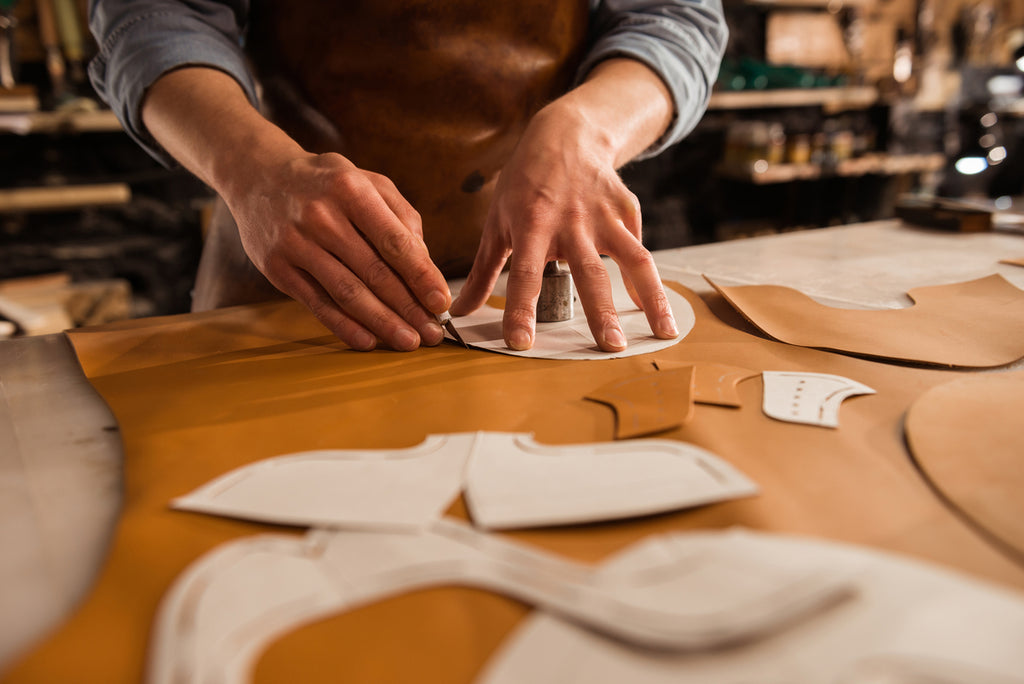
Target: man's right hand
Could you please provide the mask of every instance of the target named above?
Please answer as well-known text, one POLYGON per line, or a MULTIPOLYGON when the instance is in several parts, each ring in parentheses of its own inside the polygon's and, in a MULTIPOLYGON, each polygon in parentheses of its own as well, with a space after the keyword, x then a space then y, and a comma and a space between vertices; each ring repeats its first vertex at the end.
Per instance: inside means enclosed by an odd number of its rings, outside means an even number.
POLYGON ((446 311, 451 301, 446 281, 430 259, 422 237, 420 217, 387 177, 359 169, 339 154, 307 155, 261 172, 257 181, 225 199, 239 226, 240 237, 250 259, 277 289, 306 304, 319 320, 354 349, 372 350, 379 340, 395 350, 412 350, 423 344, 438 345, 444 336, 434 314, 446 311))
POLYGON ((141 113, 148 130, 172 156, 216 190, 224 199, 237 222, 242 243, 250 259, 277 289, 305 304, 335 335, 355 349, 372 350, 379 341, 397 351, 440 343, 444 335, 433 314, 445 312, 452 298, 444 278, 431 260, 423 241, 420 217, 386 177, 358 168, 339 154, 310 155, 254 109, 232 77, 214 69, 195 67, 168 72, 149 88, 141 113))

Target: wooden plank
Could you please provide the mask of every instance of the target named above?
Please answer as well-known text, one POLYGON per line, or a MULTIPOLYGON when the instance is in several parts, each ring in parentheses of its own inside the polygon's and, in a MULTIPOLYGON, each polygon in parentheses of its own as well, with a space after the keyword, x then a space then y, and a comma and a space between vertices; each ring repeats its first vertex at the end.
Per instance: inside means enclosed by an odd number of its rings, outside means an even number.
POLYGON ((126 183, 109 183, 107 184, 76 185, 49 187, 18 188, 0 191, 0 212, 12 213, 74 209, 93 206, 124 205, 131 201, 131 189, 126 183))

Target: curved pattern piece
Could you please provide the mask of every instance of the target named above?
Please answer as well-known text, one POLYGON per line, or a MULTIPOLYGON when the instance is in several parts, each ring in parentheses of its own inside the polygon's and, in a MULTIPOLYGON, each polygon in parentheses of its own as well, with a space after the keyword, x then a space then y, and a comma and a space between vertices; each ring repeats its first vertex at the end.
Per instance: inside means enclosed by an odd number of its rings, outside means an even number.
POLYGON ((536 443, 530 436, 482 433, 468 468, 465 495, 474 523, 484 528, 503 529, 600 521, 676 510, 756 494, 757 486, 731 465, 707 451, 686 443, 651 439, 567 446, 547 446, 536 443))
POLYGON ((648 648, 689 651, 720 648, 733 643, 755 641, 789 624, 811 620, 822 611, 850 595, 851 582, 843 573, 823 572, 820 564, 765 558, 738 545, 709 545, 695 553, 684 547, 642 541, 627 563, 595 570, 444 519, 427 530, 414 533, 337 532, 316 529, 304 538, 267 535, 240 539, 224 545, 197 560, 176 581, 162 603, 155 623, 148 668, 150 684, 181 682, 245 683, 261 650, 275 638, 310 621, 412 590, 445 585, 463 585, 506 594, 628 643, 648 648))
POLYGON ((1024 372, 965 377, 929 390, 912 405, 905 418, 905 428, 908 444, 921 469, 940 492, 974 522, 1024 557, 1024 438, 1021 433, 1020 422, 1024 407, 1024 372))
POLYGON ((692 366, 654 373, 648 373, 622 380, 616 380, 588 393, 584 398, 610 406, 616 415, 615 430, 615 439, 627 439, 650 435, 676 428, 686 423, 694 412, 692 399, 695 370, 692 366))
POLYGON ((471 314, 453 319, 455 325, 464 341, 471 347, 522 357, 570 360, 603 360, 627 357, 663 350, 676 344, 686 336, 695 324, 695 316, 692 308, 685 298, 666 287, 665 293, 672 308, 679 334, 676 338, 664 340, 653 337, 644 312, 637 308, 622 285, 613 279, 613 299, 628 346, 621 352, 604 352, 596 347, 582 307, 575 307, 574 317, 567 321, 537 323, 534 346, 529 350, 516 352, 505 345, 502 327, 503 309, 485 305, 471 314))
POLYGON ((838 417, 841 403, 848 397, 876 393, 872 388, 844 377, 830 374, 797 372, 764 371, 762 375, 764 384, 763 395, 763 412, 770 417, 781 421, 835 428, 839 426, 838 417))
POLYGON ((421 445, 408 449, 342 450, 306 452, 267 459, 234 470, 171 502, 178 509, 279 524, 376 529, 422 529, 435 521, 463 487, 475 522, 483 527, 506 528, 581 523, 658 513, 756 494, 757 486, 735 468, 709 452, 685 443, 653 440, 552 446, 538 444, 529 434, 480 432, 429 436, 421 445))
POLYGON ((958 367, 992 367, 1006 365, 1024 356, 1024 293, 998 274, 972 281, 939 286, 916 288, 907 293, 916 305, 904 309, 867 311, 835 308, 823 305, 794 289, 774 285, 724 287, 705 277, 733 307, 765 333, 776 339, 789 344, 894 360, 958 367))
POLYGON ((279 524, 343 526, 381 528, 420 528, 435 520, 460 492, 465 464, 473 446, 474 434, 434 435, 414 448, 393 450, 327 450, 303 452, 263 460, 234 470, 173 501, 173 508, 279 524))
MULTIPOLYGON (((477 680, 478 684, 553 684, 563 682, 654 684, 733 684, 737 682, 785 682, 789 684, 875 684, 883 681, 904 684, 1024 684, 1024 654, 1020 647, 1024 633, 1024 601, 1020 594, 925 563, 856 546, 743 531, 679 534, 660 538, 659 545, 671 548, 676 558, 688 553, 695 561, 730 548, 740 553, 718 567, 720 583, 703 588, 711 595, 732 592, 734 579, 744 574, 756 575, 780 561, 787 566, 815 567, 821 572, 850 573, 856 594, 834 610, 777 631, 768 642, 739 643, 728 649, 682 654, 653 652, 615 641, 552 616, 536 613, 511 636, 477 680)), ((626 549, 618 561, 630 564, 645 551, 643 543, 626 549)))

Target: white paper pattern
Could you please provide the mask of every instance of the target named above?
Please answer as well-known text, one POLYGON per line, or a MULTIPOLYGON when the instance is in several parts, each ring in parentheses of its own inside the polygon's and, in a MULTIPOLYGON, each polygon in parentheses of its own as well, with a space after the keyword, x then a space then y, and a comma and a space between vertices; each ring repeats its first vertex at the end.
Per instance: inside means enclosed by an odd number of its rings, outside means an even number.
POLYGON ((582 306, 577 306, 572 320, 559 322, 537 323, 534 344, 531 349, 524 351, 513 351, 505 345, 502 327, 503 310, 485 305, 471 314, 452 319, 464 342, 473 347, 521 357, 572 360, 592 360, 620 358, 659 351, 675 345, 687 335, 695 324, 695 315, 688 301, 681 295, 667 287, 665 293, 671 306, 679 334, 676 338, 665 340, 654 337, 644 312, 638 309, 617 279, 613 278, 613 300, 619 315, 620 324, 627 341, 627 348, 620 352, 604 352, 597 347, 591 334, 582 306))
POLYGON ((466 484, 466 500, 475 525, 491 529, 505 529, 612 519, 673 510, 754 494, 758 487, 732 466, 709 452, 689 444, 665 440, 626 440, 617 442, 555 447, 539 444, 527 435, 481 433, 468 468, 466 484))
POLYGON ((472 434, 432 435, 415 448, 394 450, 327 450, 304 452, 263 460, 232 471, 173 501, 171 506, 180 509, 281 524, 394 528, 421 528, 437 518, 461 490, 465 464, 475 439, 472 434))
MULTIPOLYGON (((766 638, 702 653, 673 654, 637 648, 538 612, 511 635, 477 680, 477 684, 553 684, 565 682, 652 684, 824 684, 1024 684, 1024 602, 1021 595, 939 567, 863 548, 813 540, 748 532, 679 534, 664 541, 700 556, 717 546, 741 546, 750 557, 731 572, 761 573, 763 564, 789 563, 818 568, 819 572, 852 573, 855 592, 851 599, 808 619, 794 622, 766 638)), ((636 554, 647 553, 641 545, 626 550, 621 561, 637 562, 636 554)), ((710 592, 731 590, 726 583, 710 592)))
POLYGON ((841 376, 821 373, 765 371, 762 374, 764 387, 763 394, 763 412, 770 417, 781 421, 835 428, 839 425, 838 416, 841 403, 847 398, 855 395, 874 394, 875 390, 860 383, 841 376))
POLYGON ((479 432, 430 436, 418 447, 394 450, 322 450, 272 458, 239 468, 172 502, 174 508, 280 524, 377 529, 418 529, 436 520, 463 488, 475 522, 485 527, 505 528, 580 523, 667 511, 752 495, 758 487, 732 466, 707 451, 683 443, 660 440, 626 440, 610 443, 558 446, 540 445, 528 434, 479 432))
POLYGON ((198 560, 179 577, 163 601, 156 620, 147 677, 152 684, 217 681, 226 684, 247 681, 257 656, 270 641, 307 622, 404 592, 439 585, 465 585, 508 594, 620 640, 650 648, 696 651, 761 638, 791 623, 809 619, 850 595, 851 584, 845 575, 823 571, 820 564, 777 559, 767 562, 741 547, 690 548, 646 542, 640 546, 647 551, 625 563, 596 569, 571 563, 508 540, 484 534, 456 521, 440 520, 428 530, 406 533, 314 531, 304 538, 266 535, 229 542, 198 560))

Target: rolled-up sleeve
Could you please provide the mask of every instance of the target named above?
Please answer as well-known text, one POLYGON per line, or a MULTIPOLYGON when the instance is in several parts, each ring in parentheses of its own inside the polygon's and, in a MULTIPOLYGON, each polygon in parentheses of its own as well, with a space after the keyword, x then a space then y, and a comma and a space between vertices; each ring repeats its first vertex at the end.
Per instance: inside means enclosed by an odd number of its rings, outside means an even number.
POLYGON ((173 160, 148 133, 141 119, 141 105, 147 89, 164 73, 183 66, 206 66, 224 71, 236 79, 255 105, 257 98, 255 86, 240 45, 250 4, 243 0, 219 2, 188 0, 90 0, 89 25, 99 47, 98 53, 89 65, 90 80, 98 93, 111 107, 130 136, 162 163, 173 165, 173 160))
POLYGON ((670 91, 675 107, 674 118, 663 136, 638 158, 645 158, 657 155, 689 133, 704 114, 728 39, 728 33, 720 0, 680 0, 673 2, 657 2, 641 0, 607 0, 594 3, 591 27, 591 46, 578 73, 579 82, 600 61, 614 57, 628 57, 645 64, 661 77, 670 91))

